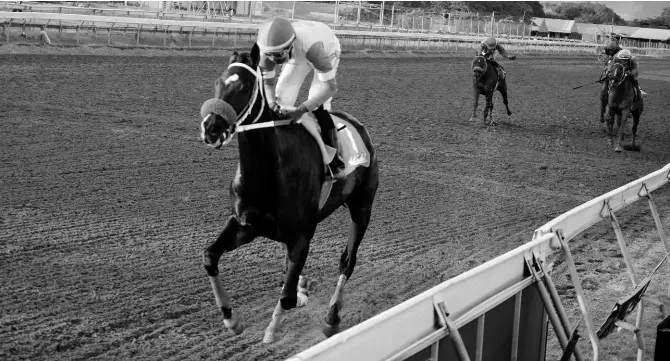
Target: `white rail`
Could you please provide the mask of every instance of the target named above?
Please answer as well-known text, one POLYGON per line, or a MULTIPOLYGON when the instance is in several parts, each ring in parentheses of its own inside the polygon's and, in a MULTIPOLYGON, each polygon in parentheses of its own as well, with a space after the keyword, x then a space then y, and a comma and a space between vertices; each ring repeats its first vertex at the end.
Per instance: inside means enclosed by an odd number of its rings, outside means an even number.
MULTIPOLYGON (((609 217, 609 212, 620 209, 646 196, 670 181, 670 163, 663 168, 594 199, 565 213, 536 230, 532 241, 428 290, 382 313, 291 357, 288 361, 365 360, 402 360, 446 337, 446 331, 435 328, 434 304, 439 301, 445 302, 457 326, 461 327, 483 315, 497 305, 517 294, 534 282, 524 271, 524 257, 532 252, 542 260, 557 249, 563 247, 570 259, 568 241, 576 235, 599 221, 609 217), (605 206, 609 205, 607 212, 602 211, 605 206)), ((577 279, 576 289, 583 309, 581 287, 577 279)), ((598 358, 598 343, 592 339, 594 357, 598 358)), ((588 327, 592 328, 591 320, 587 319, 588 327)), ((659 217, 653 207, 655 219, 659 217)), ((663 238, 662 228, 658 231, 663 238)), ((514 351, 518 345, 511 345, 514 351)))

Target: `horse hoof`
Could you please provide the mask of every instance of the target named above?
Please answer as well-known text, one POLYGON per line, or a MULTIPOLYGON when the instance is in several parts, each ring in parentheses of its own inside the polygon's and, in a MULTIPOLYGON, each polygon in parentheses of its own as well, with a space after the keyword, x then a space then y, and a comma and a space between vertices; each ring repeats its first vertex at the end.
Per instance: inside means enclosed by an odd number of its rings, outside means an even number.
POLYGON ((263 339, 263 343, 266 344, 273 343, 278 341, 281 340, 282 336, 282 330, 281 328, 277 328, 267 327, 263 339))
POLYGON ((476 120, 475 117, 472 117, 468 120, 471 122, 475 121, 476 120))
POLYGON ((615 148, 615 152, 621 152, 622 150, 623 149, 619 146, 618 146, 615 148))
POLYGON ((236 335, 240 335, 244 330, 244 326, 235 316, 230 320, 228 320, 224 319, 224 323, 225 327, 236 335))
POLYGON ((328 338, 333 336, 341 331, 339 324, 337 325, 333 325, 325 324, 322 329, 322 333, 328 338))

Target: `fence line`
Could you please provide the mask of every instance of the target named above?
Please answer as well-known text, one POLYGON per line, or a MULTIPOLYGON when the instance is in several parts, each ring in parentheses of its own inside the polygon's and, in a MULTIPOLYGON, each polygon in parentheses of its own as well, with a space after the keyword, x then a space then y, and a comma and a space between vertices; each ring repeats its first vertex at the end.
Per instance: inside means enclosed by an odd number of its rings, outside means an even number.
MULTIPOLYGON (((291 357, 288 361, 360 359, 374 360, 427 360, 464 359, 455 357, 454 344, 467 345, 467 355, 477 356, 477 360, 531 360, 544 359, 546 348, 546 329, 540 327, 549 317, 563 349, 568 348, 565 336, 573 332, 565 317, 560 300, 550 279, 541 283, 539 276, 549 277, 543 266, 547 257, 563 249, 593 349, 593 360, 599 360, 600 354, 599 344, 572 258, 568 243, 576 235, 605 218, 610 218, 616 223, 615 212, 643 198, 648 198, 661 241, 668 257, 670 250, 651 193, 670 182, 670 163, 663 168, 585 203, 559 216, 536 230, 531 241, 519 247, 430 289, 406 301, 291 357), (495 333, 494 339, 503 339, 508 346, 500 349, 512 350, 510 355, 484 355, 486 331, 495 333), (440 342, 460 332, 467 341, 440 342), (458 331, 448 329, 444 318, 452 319, 458 331), (541 273, 529 272, 536 257, 541 273), (532 312, 539 305, 545 304, 542 313, 532 312), (446 305, 448 309, 446 316, 438 311, 446 305), (537 285, 538 294, 532 293, 533 285, 537 285), (555 308, 547 306, 552 300, 555 308)), ((643 294, 651 275, 637 285, 633 276, 633 286, 638 293, 640 305, 636 325, 631 327, 640 339, 642 299, 663 309, 663 304, 643 294)), ((630 274, 632 270, 617 222, 615 230, 630 274)), ((614 324, 623 328, 627 324, 623 319, 613 319, 614 324)), ((644 348, 638 351, 638 361, 644 358, 644 348)), ((575 354, 581 360, 578 349, 575 354)))
MULTIPOLYGON (((251 38, 257 31, 259 24, 204 21, 188 21, 148 18, 48 13, 22 12, 0 12, 0 21, 7 45, 11 42, 10 32, 13 27, 21 27, 24 35, 26 28, 34 28, 45 24, 48 28, 57 29, 61 33, 68 29, 75 30, 79 34, 80 29, 90 29, 97 33, 99 29, 107 30, 107 46, 113 46, 111 35, 112 31, 137 32, 137 40, 136 45, 140 45, 140 33, 186 33, 189 37, 189 47, 191 47, 192 36, 210 36, 212 48, 216 42, 216 37, 222 34, 233 36, 233 47, 237 49, 237 41, 245 37, 251 38)), ((386 31, 391 29, 380 31, 354 30, 342 24, 329 24, 345 45, 356 49, 405 50, 457 51, 466 50, 474 50, 483 38, 474 34, 451 34, 386 31)), ((597 54, 600 44, 577 42, 568 39, 554 40, 539 38, 508 37, 500 40, 509 50, 524 53, 540 53, 573 54, 578 53, 597 54)), ((629 48, 635 55, 670 56, 670 49, 648 48, 629 48)))

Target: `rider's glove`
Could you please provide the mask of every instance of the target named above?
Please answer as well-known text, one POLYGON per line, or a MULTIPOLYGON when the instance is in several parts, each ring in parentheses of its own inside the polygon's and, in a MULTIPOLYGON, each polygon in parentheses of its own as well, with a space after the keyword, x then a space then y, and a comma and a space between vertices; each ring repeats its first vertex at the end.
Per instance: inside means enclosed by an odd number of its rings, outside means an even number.
POLYGON ((274 112, 277 113, 279 113, 281 109, 281 104, 280 106, 277 102, 273 102, 269 104, 270 109, 274 112))

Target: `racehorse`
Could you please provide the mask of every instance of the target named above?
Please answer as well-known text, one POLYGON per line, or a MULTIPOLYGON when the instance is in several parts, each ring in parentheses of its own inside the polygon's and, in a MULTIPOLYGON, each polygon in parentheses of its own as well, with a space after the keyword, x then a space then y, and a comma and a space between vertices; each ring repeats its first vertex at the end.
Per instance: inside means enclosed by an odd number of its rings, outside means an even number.
POLYGON ((615 147, 615 152, 622 152, 621 142, 623 141, 625 127, 629 113, 633 115, 632 140, 631 150, 639 150, 635 143, 637 129, 640 120, 640 116, 644 109, 642 95, 635 95, 635 89, 632 83, 628 77, 622 64, 614 63, 609 72, 608 79, 609 83, 608 100, 608 105, 609 111, 607 119, 608 144, 612 145, 612 139, 616 134, 614 127, 615 115, 618 129, 618 136, 615 147))
POLYGON ((497 69, 487 61, 484 56, 479 55, 472 61, 473 81, 473 89, 474 103, 472 116, 469 121, 475 121, 479 95, 484 95, 486 99, 486 104, 484 110, 484 115, 483 120, 485 125, 487 125, 487 115, 490 119, 489 125, 494 125, 493 114, 493 95, 497 89, 503 97, 503 102, 506 108, 508 117, 513 113, 508 108, 507 88, 506 79, 499 79, 499 75, 497 69))
POLYGON ((326 202, 319 208, 320 193, 325 180, 323 159, 316 141, 302 125, 280 120, 265 100, 261 73, 258 67, 260 54, 255 43, 250 52, 233 53, 228 67, 215 82, 215 98, 205 102, 202 110, 201 137, 205 143, 217 149, 231 141, 234 134, 238 135, 239 155, 238 169, 230 185, 230 205, 232 212, 219 236, 204 250, 204 266, 209 277, 218 306, 222 311, 226 328, 237 334, 242 333, 244 328, 238 315, 232 312, 230 298, 224 288, 218 265, 221 256, 261 236, 283 243, 287 249, 284 287, 264 336, 263 343, 274 342, 281 337, 281 326, 287 311, 307 304, 308 296, 305 279, 301 275, 317 225, 342 205, 348 208, 351 220, 348 242, 339 259, 339 279, 334 293, 329 303, 329 308, 322 331, 328 337, 338 332, 345 284, 352 274, 357 258, 357 251, 369 224, 373 202, 378 186, 378 166, 372 142, 364 125, 346 112, 332 112, 333 115, 346 120, 357 130, 370 154, 369 167, 356 167, 346 178, 335 181, 326 202), (204 108, 211 100, 222 110, 211 112, 204 108))

